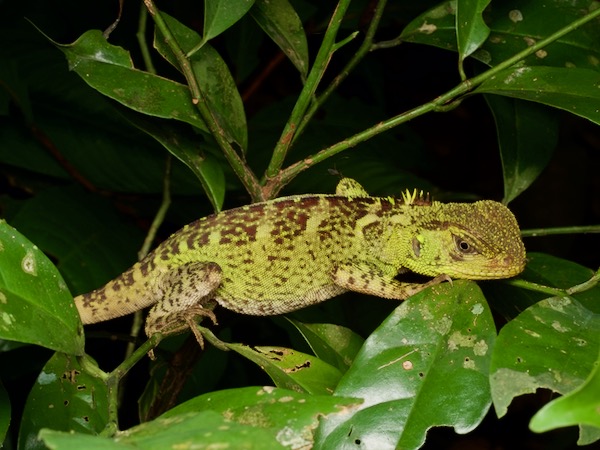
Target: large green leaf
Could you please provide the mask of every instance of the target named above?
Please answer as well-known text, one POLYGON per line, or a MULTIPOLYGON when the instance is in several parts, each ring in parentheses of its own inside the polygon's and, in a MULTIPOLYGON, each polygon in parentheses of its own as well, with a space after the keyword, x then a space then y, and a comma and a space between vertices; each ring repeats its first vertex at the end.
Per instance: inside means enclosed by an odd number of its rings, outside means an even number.
POLYGON ((190 124, 204 131, 208 130, 192 101, 189 89, 184 85, 153 74, 135 69, 128 52, 120 47, 109 44, 99 30, 91 30, 86 32, 72 44, 66 45, 54 43, 66 56, 70 67, 89 85, 103 94, 136 111, 153 116, 179 120, 190 124))
POLYGON ((311 448, 313 441, 313 431, 320 419, 345 412, 356 405, 357 400, 338 397, 309 395, 283 389, 268 387, 247 387, 210 393, 195 398, 176 407, 157 419, 127 430, 113 439, 87 436, 80 434, 69 434, 46 430, 42 431, 41 437, 45 443, 59 450, 87 448, 162 450, 166 448, 226 448, 268 450, 274 449, 311 448))
POLYGON ((56 268, 39 249, 16 230, 0 219, 0 338, 34 344, 71 354, 82 355, 84 346, 83 331, 74 303, 65 283, 56 268))
POLYGON ((267 387, 246 387, 208 393, 190 400, 170 410, 161 417, 168 418, 195 411, 201 412, 212 411, 219 413, 232 422, 241 423, 270 430, 272 436, 279 436, 279 441, 291 448, 311 448, 313 443, 313 431, 317 426, 320 419, 344 414, 348 411, 354 410, 361 400, 325 395, 313 395, 279 388, 267 387))
POLYGON ((140 425, 130 429, 113 439, 106 437, 67 433, 50 430, 42 430, 40 437, 49 447, 56 450, 99 449, 129 450, 133 449, 154 450, 189 448, 232 448, 276 450, 287 448, 279 443, 269 430, 248 425, 232 422, 212 411, 204 411, 199 413, 193 412, 178 416, 172 416, 166 420, 161 418, 140 425))
POLYGON ((458 433, 465 433, 476 427, 484 417, 491 402, 488 378, 491 351, 495 336, 495 327, 487 304, 475 282, 455 281, 453 285, 445 284, 421 292, 400 305, 367 340, 351 367, 339 383, 335 395, 363 398, 364 403, 359 410, 323 422, 318 432, 315 448, 350 448, 358 442, 367 448, 388 449, 396 448, 411 449, 419 448, 425 440, 427 430, 434 426, 453 426, 458 433))
POLYGON ((504 195, 503 202, 507 204, 528 188, 544 169, 550 160, 558 139, 558 122, 555 112, 532 102, 528 102, 497 95, 486 95, 486 100, 493 114, 496 125, 502 163, 504 183, 504 195))
POLYGON ((307 75, 309 62, 308 45, 305 33, 300 19, 291 4, 286 0, 257 0, 250 11, 252 16, 269 37, 274 41, 295 66, 303 78, 307 75))
MULTIPOLYGON (((96 434, 100 432, 106 427, 108 419, 108 391, 104 381, 90 374, 82 368, 77 358, 60 353, 56 354, 48 361, 39 375, 28 397, 23 414, 19 435, 19 448, 29 450, 46 448, 38 438, 39 431, 43 428, 50 428, 54 430, 71 431, 89 434, 96 434)), ((95 364, 89 360, 88 364, 95 364)))

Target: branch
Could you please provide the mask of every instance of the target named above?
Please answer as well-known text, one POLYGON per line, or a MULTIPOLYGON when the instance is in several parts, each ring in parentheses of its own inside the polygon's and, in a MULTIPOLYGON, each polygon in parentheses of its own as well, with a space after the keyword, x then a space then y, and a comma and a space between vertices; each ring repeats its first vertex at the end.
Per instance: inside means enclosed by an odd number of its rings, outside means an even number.
POLYGON ((323 75, 336 48, 336 36, 346 11, 350 3, 350 0, 341 0, 333 14, 314 63, 309 73, 305 84, 277 143, 273 152, 272 158, 266 171, 266 175, 267 179, 276 177, 280 170, 289 149, 294 139, 297 132, 297 128, 310 103, 314 99, 314 94, 323 75))
POLYGON ((301 134, 319 108, 325 103, 330 96, 348 76, 356 66, 373 48, 373 40, 381 19, 387 0, 380 0, 376 6, 363 42, 355 54, 325 90, 310 106, 298 127, 295 137, 301 134))
POLYGON ((216 119, 208 105, 206 99, 199 86, 194 74, 189 60, 178 44, 161 15, 153 0, 144 0, 145 5, 152 16, 157 27, 163 35, 166 43, 175 56, 188 84, 188 86, 191 92, 192 100, 198 109, 211 134, 223 152, 234 172, 251 196, 254 201, 263 200, 263 194, 262 189, 255 175, 225 137, 226 134, 216 119))

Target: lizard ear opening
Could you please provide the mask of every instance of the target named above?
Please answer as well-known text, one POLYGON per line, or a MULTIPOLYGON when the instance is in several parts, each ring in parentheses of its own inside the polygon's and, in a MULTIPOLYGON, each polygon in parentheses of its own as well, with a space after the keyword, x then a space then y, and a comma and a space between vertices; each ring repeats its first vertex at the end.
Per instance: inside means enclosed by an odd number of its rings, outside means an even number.
POLYGON ((412 249, 414 254, 417 258, 420 257, 421 248, 421 244, 420 240, 416 237, 412 239, 412 249))

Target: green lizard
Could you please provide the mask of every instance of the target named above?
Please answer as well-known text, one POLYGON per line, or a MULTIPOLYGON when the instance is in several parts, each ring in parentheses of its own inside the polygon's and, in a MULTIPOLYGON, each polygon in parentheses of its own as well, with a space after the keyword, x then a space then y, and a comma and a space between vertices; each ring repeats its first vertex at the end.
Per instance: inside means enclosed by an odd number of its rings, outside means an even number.
POLYGON ((76 297, 75 301, 83 323, 95 323, 131 313, 153 305, 148 315, 145 330, 148 337, 157 332, 172 334, 191 328, 200 342, 201 338, 195 324, 198 318, 205 316, 215 321, 213 310, 217 304, 239 313, 262 316, 282 314, 320 302, 348 291, 354 291, 385 298, 403 300, 427 287, 452 278, 495 279, 511 277, 521 273, 525 264, 525 251, 514 215, 503 205, 493 201, 442 204, 421 194, 407 192, 399 199, 388 197, 371 197, 356 181, 346 178, 341 180, 334 195, 297 195, 244 206, 197 220, 174 234, 126 272, 97 290, 76 297), (395 278, 406 270, 434 278, 423 284, 403 282, 395 278))

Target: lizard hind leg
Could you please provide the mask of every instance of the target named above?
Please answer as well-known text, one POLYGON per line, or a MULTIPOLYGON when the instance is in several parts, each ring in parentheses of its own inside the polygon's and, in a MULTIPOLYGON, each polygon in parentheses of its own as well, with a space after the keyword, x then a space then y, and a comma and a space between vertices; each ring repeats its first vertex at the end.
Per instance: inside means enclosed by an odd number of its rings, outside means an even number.
POLYGON ((213 297, 214 291, 221 285, 222 271, 218 264, 210 262, 190 262, 176 267, 161 275, 158 281, 157 286, 161 300, 152 307, 146 320, 145 331, 148 337, 156 333, 167 335, 181 333, 190 328, 201 346, 203 346, 203 339, 196 326, 199 319, 207 317, 216 325, 216 318, 212 310, 217 305, 213 297))

